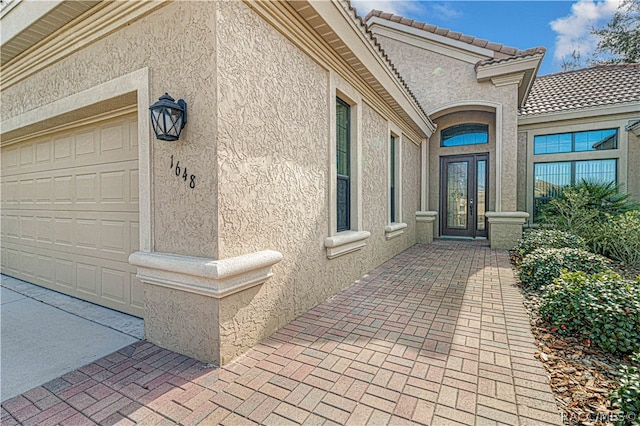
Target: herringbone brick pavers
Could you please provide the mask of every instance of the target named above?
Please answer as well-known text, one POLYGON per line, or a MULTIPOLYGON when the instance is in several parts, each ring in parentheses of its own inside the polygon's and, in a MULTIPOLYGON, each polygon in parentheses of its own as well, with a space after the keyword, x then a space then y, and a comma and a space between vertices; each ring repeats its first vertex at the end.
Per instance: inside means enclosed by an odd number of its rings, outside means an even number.
POLYGON ((121 425, 206 424, 240 425, 247 424, 434 424, 509 424, 514 425, 561 424, 559 414, 543 368, 533 356, 536 348, 506 252, 490 250, 485 244, 439 241, 427 246, 417 245, 401 253, 334 296, 304 314, 220 370, 142 341, 3 403, 1 424, 116 424, 121 425))

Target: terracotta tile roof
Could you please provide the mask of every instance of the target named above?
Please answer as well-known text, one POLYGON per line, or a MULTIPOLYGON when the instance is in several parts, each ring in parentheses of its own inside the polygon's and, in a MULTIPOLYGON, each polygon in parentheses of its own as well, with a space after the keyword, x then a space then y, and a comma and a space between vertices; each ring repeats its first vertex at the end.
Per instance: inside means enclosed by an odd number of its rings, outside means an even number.
POLYGON ((518 51, 515 55, 507 57, 483 60, 475 64, 476 71, 478 67, 504 62, 506 62, 518 59, 536 55, 543 55, 547 52, 545 47, 535 47, 530 49, 522 50, 518 51))
POLYGON ((545 52, 545 48, 536 48, 523 51, 516 48, 493 42, 457 32, 444 28, 417 21, 397 15, 376 10, 372 10, 364 19, 366 23, 371 17, 377 17, 429 32, 455 40, 467 43, 474 46, 491 50, 497 54, 495 59, 519 56, 545 52), (543 49, 542 52, 531 52, 529 51, 543 49))
POLYGON ((525 105, 520 109, 520 116, 526 116, 555 112, 575 110, 585 108, 633 102, 640 102, 640 64, 627 64, 625 65, 602 65, 584 69, 541 76, 536 78, 525 105))

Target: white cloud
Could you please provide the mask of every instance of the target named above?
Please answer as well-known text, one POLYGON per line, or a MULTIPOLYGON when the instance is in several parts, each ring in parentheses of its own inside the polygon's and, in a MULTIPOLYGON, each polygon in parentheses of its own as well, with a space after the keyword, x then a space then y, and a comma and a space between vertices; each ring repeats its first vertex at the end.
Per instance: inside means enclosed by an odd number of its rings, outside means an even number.
POLYGON ((620 0, 606 0, 602 1, 592 0, 580 0, 572 5, 571 14, 565 17, 554 20, 550 24, 551 28, 557 33, 555 45, 554 59, 559 61, 571 55, 574 51, 579 53, 583 57, 587 56, 593 52, 597 44, 597 38, 590 34, 591 29, 601 25, 609 20, 613 15, 620 4, 620 0))
POLYGON ((459 10, 453 7, 452 3, 430 3, 429 5, 440 17, 445 19, 449 19, 449 20, 458 18, 462 16, 462 11, 459 10))

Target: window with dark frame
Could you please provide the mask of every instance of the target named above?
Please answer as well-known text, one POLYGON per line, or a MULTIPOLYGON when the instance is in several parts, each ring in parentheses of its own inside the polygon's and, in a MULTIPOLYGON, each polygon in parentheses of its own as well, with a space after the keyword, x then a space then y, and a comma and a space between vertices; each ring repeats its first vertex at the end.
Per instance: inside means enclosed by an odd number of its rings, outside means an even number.
POLYGON ((558 196, 563 187, 582 181, 617 182, 617 159, 605 159, 603 160, 589 160, 534 163, 534 220, 538 218, 541 208, 552 199, 558 196))
POLYGON ((392 134, 390 137, 390 219, 391 223, 396 222, 396 208, 395 204, 396 197, 395 184, 396 162, 396 137, 392 134))
POLYGON ((337 232, 350 230, 350 127, 350 106, 340 98, 336 98, 336 150, 337 172, 337 232))
POLYGON ((618 145, 618 128, 613 129, 607 129, 564 133, 543 135, 538 135, 534 136, 534 155, 576 152, 597 151, 617 149, 618 145))
POLYGON ((477 123, 466 123, 449 127, 441 131, 441 140, 440 145, 443 147, 451 147, 467 145, 484 144, 488 143, 488 125, 477 123))

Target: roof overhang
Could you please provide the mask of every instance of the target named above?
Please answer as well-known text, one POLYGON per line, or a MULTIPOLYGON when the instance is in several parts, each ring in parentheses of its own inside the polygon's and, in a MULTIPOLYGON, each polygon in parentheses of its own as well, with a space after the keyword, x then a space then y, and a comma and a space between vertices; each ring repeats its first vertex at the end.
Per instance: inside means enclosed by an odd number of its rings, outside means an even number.
POLYGON ((100 1, 96 0, 50 0, 46 1, 28 0, 14 0, 6 4, 0 13, 0 32, 1 64, 4 65, 92 8, 99 5, 100 1))
POLYGON ((400 36, 409 36, 411 37, 401 38, 403 42, 440 53, 449 56, 474 64, 481 60, 489 58, 493 58, 497 55, 493 50, 477 46, 418 28, 408 26, 399 22, 395 22, 375 16, 371 16, 367 21, 367 25, 372 33, 396 39, 400 36))
MULTIPOLYGON (((292 39, 294 35, 302 41, 293 40, 301 47, 313 53, 323 48, 317 43, 301 40, 309 35, 300 33, 312 29, 315 36, 321 37, 322 43, 338 55, 342 63, 347 65, 357 77, 361 79, 389 105, 397 115, 410 125, 413 133, 421 138, 428 138, 435 130, 435 125, 425 113, 422 108, 376 45, 362 23, 357 18, 346 2, 342 0, 307 0, 283 2, 267 2, 259 0, 245 0, 254 10, 274 24, 277 29, 284 29, 284 15, 292 11, 306 23, 302 27, 294 23, 286 28, 289 32, 286 36, 292 39)), ((328 61, 322 65, 334 66, 339 70, 339 66, 328 61)))
POLYGON ((496 86, 518 83, 518 109, 524 104, 533 84, 545 53, 536 53, 530 55, 500 59, 487 63, 478 63, 476 66, 476 76, 478 82, 492 81, 496 86))

